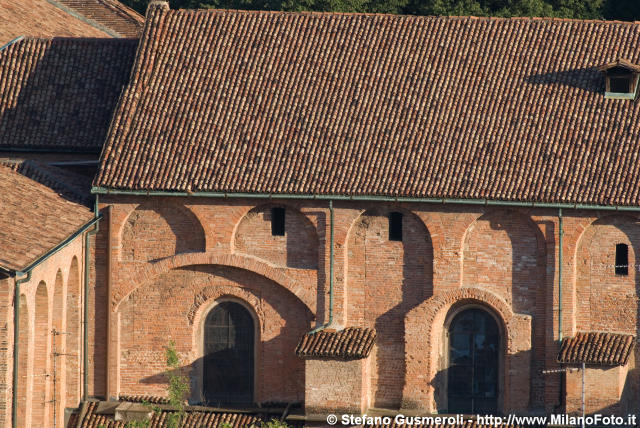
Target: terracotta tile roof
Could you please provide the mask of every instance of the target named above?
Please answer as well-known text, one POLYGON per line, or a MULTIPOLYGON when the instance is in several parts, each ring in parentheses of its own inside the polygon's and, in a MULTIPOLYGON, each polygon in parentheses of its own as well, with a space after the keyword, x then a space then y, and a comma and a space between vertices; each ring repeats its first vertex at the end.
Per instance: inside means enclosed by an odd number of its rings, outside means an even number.
POLYGON ((144 17, 132 9, 117 1, 113 0, 56 0, 61 4, 73 10, 84 17, 91 20, 108 29, 109 34, 113 32, 119 37, 138 38, 141 32, 144 24, 144 17))
POLYGON ((303 358, 329 358, 352 359, 360 359, 368 357, 376 340, 376 331, 372 329, 366 328, 348 327, 340 331, 330 330, 325 330, 312 334, 307 333, 302 337, 295 350, 296 355, 303 358))
POLYGON ((168 404, 170 399, 163 397, 148 395, 132 395, 122 394, 118 396, 119 401, 137 403, 141 403, 145 402, 155 404, 168 404))
POLYGON ((46 0, 0 0, 0 47, 19 36, 40 37, 110 37, 107 33, 91 24, 68 13, 51 2, 46 0))
POLYGON ((34 160, 14 161, 0 160, 0 165, 8 167, 28 178, 48 187, 70 201, 78 203, 89 207, 94 199, 90 193, 90 178, 86 176, 78 174, 59 168, 47 165, 34 160))
MULTIPOLYGON (((198 406, 189 406, 186 408, 187 418, 180 427, 187 428, 217 428, 222 423, 228 423, 234 428, 244 428, 275 417, 277 418, 281 415, 269 415, 243 412, 239 411, 214 409, 198 406)), ((83 403, 79 412, 72 417, 67 425, 68 428, 94 428, 102 425, 105 428, 125 428, 125 423, 121 421, 115 421, 113 411, 109 413, 98 412, 99 402, 88 401, 83 403)), ((154 413, 147 428, 163 428, 168 415, 172 412, 167 406, 158 406, 160 411, 154 413)), ((296 428, 301 427, 303 423, 287 421, 288 425, 296 428)))
POLYGON ((151 5, 131 81, 117 110, 94 185, 114 189, 176 191, 249 192, 340 195, 375 195, 633 205, 640 205, 640 103, 604 98, 604 78, 596 67, 623 57, 640 64, 640 24, 597 21, 436 17, 317 13, 258 12, 215 10, 186 11, 151 5))
POLYGON ((27 38, 13 44, 0 51, 0 148, 47 149, 98 152, 104 142, 112 114, 123 87, 127 83, 137 44, 135 39, 31 39, 27 38))
MULTIPOLYGON (((0 249, 0 266, 13 270, 24 268, 78 230, 93 217, 92 211, 87 207, 67 199, 54 190, 19 173, 20 167, 10 167, 0 164, 0 249)), ((34 174, 35 165, 31 165, 27 175, 34 174)), ((49 172, 47 181, 54 181, 53 173, 49 172)))
POLYGON ((582 332, 573 337, 563 339, 557 359, 559 363, 581 363, 603 365, 622 365, 626 364, 630 354, 635 345, 635 338, 631 335, 608 333, 582 332))

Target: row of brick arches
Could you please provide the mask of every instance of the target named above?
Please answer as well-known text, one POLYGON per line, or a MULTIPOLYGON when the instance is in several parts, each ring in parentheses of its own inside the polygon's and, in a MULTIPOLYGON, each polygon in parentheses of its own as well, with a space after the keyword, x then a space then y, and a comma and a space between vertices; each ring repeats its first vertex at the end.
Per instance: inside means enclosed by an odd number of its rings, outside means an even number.
MULTIPOLYGON (((470 414, 475 413, 493 414, 498 410, 500 358, 501 352, 501 335, 498 323, 494 316, 481 307, 474 306, 463 308, 452 315, 447 327, 448 345, 447 394, 449 412, 470 414)), ((206 318, 204 332, 204 346, 205 350, 203 391, 206 403, 213 406, 253 403, 255 325, 252 315, 242 304, 231 301, 223 301, 213 307, 206 318)))
POLYGON ((64 407, 76 407, 80 401, 81 333, 81 295, 78 260, 74 256, 65 282, 61 270, 57 271, 54 284, 48 284, 44 281, 39 282, 33 295, 27 291, 20 295, 18 350, 17 414, 19 427, 28 427, 55 426, 62 426, 64 422, 64 407))

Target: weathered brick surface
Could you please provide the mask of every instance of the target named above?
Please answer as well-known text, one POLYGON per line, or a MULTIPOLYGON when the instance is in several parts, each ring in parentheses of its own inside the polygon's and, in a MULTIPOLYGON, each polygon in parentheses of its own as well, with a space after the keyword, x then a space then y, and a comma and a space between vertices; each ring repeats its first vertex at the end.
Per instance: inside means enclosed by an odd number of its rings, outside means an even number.
MULTIPOLYGON (((633 412, 635 403, 628 402, 633 398, 633 390, 637 390, 637 386, 630 384, 633 382, 629 377, 627 366, 602 367, 587 366, 584 377, 585 407, 586 414, 595 413, 625 415, 633 412)), ((574 414, 582 414, 582 370, 577 370, 566 373, 566 412, 574 414)))
MULTIPOLYGON (((64 421, 63 408, 76 407, 79 400, 82 375, 81 352, 80 286, 84 256, 83 239, 79 236, 67 246, 33 269, 31 279, 20 286, 19 340, 18 345, 19 352, 17 394, 18 403, 17 414, 18 427, 52 427, 55 415, 57 427, 64 421), (52 346, 54 338, 52 332, 53 328, 65 334, 56 336, 56 352, 63 355, 54 355, 52 346), (54 389, 54 373, 56 384, 54 389)), ((13 369, 13 338, 14 318, 13 303, 15 278, 8 278, 1 282, 2 315, 10 328, 0 329, 0 344, 6 344, 7 348, 1 347, 0 352, 4 352, 3 363, 0 367, 0 396, 4 396, 0 410, 0 426, 11 426, 11 398, 14 391, 12 383, 13 369)))
POLYGON ((327 360, 311 358, 305 360, 305 379, 308 386, 305 390, 304 400, 305 404, 305 414, 310 415, 321 415, 329 413, 352 413, 357 414, 366 412, 370 404, 370 365, 372 358, 368 358, 347 361, 339 360, 327 360))
MULTIPOLYGON (((332 388, 319 376, 305 376, 304 364, 292 352, 301 335, 316 322, 324 322, 328 317, 329 213, 326 201, 276 201, 266 205, 251 199, 157 198, 104 196, 100 201, 110 216, 97 241, 95 304, 95 358, 108 354, 101 366, 96 359, 91 384, 98 395, 165 393, 163 351, 170 337, 175 340, 195 389, 193 402, 201 386, 202 320, 219 299, 230 298, 242 303, 253 312, 260 328, 256 362, 256 401, 301 400, 315 388, 332 388), (287 236, 270 236, 270 206, 287 207, 287 236), (101 322, 108 326, 108 349, 99 339, 101 322), (137 236, 135 224, 146 225, 137 236), (197 247, 180 247, 198 241, 197 247)), ((394 204, 335 202, 334 325, 377 328, 378 344, 371 357, 365 392, 372 406, 446 410, 446 325, 453 312, 470 304, 484 307, 498 319, 502 335, 498 406, 504 411, 560 411, 565 404, 559 400, 561 375, 541 375, 543 368, 557 368, 558 334, 558 212, 550 209, 504 209, 458 205, 394 204), (403 212, 404 241, 388 241, 388 212, 403 212)), ((564 239, 562 327, 564 337, 578 330, 623 331, 636 334, 637 318, 635 271, 623 279, 596 267, 613 262, 616 242, 629 243, 632 265, 640 242, 635 217, 578 211, 564 212, 564 239)), ((635 378, 632 358, 624 384, 635 378)), ((349 368, 334 360, 336 373, 349 368)), ((638 393, 627 387, 625 394, 633 396, 638 393)))

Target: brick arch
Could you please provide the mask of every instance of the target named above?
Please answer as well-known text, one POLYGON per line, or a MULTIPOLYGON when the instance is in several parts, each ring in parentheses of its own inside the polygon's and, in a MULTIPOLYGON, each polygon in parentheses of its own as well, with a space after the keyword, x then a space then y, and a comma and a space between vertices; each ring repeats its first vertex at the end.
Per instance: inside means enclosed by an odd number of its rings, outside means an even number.
POLYGON ((206 286, 194 297, 194 303, 189 310, 187 317, 192 328, 192 348, 196 353, 196 360, 192 365, 192 370, 190 374, 190 379, 192 387, 191 398, 196 402, 203 395, 203 377, 204 363, 203 358, 205 353, 204 346, 204 328, 207 315, 218 303, 225 301, 233 301, 243 306, 250 314, 254 323, 254 358, 254 385, 254 398, 259 392, 257 387, 262 375, 260 356, 261 338, 265 321, 260 297, 237 287, 231 286, 206 286))
POLYGON ((483 286, 501 294, 506 300, 512 304, 516 312, 527 312, 534 307, 540 288, 544 286, 546 255, 545 239, 540 229, 530 217, 514 210, 497 209, 483 214, 469 224, 464 233, 461 245, 462 265, 462 286, 483 286))
MULTIPOLYGON (((350 286, 349 279, 352 275, 349 272, 350 265, 349 261, 350 257, 350 252, 353 250, 352 239, 356 229, 359 224, 364 221, 365 215, 378 216, 385 215, 391 212, 399 212, 415 221, 421 229, 422 235, 426 241, 426 251, 422 255, 426 257, 425 263, 429 265, 424 274, 424 281, 427 283, 424 291, 425 295, 421 300, 429 298, 433 293, 433 268, 434 250, 432 238, 429 228, 420 216, 410 210, 398 205, 385 205, 371 208, 360 211, 358 215, 354 217, 348 227, 343 248, 343 255, 345 262, 345 269, 348 273, 345 276, 345 294, 348 294, 350 286)), ((349 319, 350 324, 354 321, 349 319)))
POLYGON ((56 382, 55 387, 51 381, 52 392, 51 393, 55 401, 52 405, 50 410, 55 413, 58 421, 60 420, 60 416, 64 414, 64 406, 65 402, 64 397, 65 393, 66 373, 65 369, 67 358, 67 353, 66 344, 68 332, 65 316, 67 309, 66 305, 67 285, 63 279, 62 269, 58 269, 54 285, 53 295, 52 318, 52 330, 54 329, 60 334, 55 334, 51 330, 52 346, 53 353, 53 342, 55 340, 56 352, 59 356, 52 353, 51 359, 55 359, 56 371, 56 382))
POLYGON ((38 285, 35 293, 34 336, 33 381, 32 406, 32 425, 37 426, 46 426, 48 422, 50 402, 48 376, 50 375, 49 370, 50 341, 51 335, 50 326, 49 293, 45 282, 41 281, 38 285))
POLYGON ((66 399, 65 404, 70 407, 76 407, 80 400, 80 378, 81 342, 81 287, 80 270, 78 261, 78 257, 74 256, 70 264, 67 282, 66 309, 66 328, 65 343, 66 363, 64 369, 66 372, 66 399))
POLYGON ((578 237, 574 253, 575 271, 572 294, 574 307, 573 330, 615 331, 633 334, 638 334, 637 322, 640 317, 640 307, 637 299, 640 294, 640 275, 638 271, 640 260, 640 229, 637 224, 640 220, 637 216, 624 213, 607 215, 594 219, 585 226, 578 237), (614 267, 615 261, 615 246, 619 243, 627 244, 629 251, 629 267, 627 275, 616 275, 614 267), (615 314, 605 308, 617 307, 615 314))
POLYGON ((31 401, 29 398, 29 380, 33 376, 28 372, 29 368, 29 344, 33 331, 30 321, 29 312, 29 308, 26 295, 22 293, 19 298, 19 306, 20 310, 19 319, 18 347, 19 352, 18 371, 18 378, 17 391, 13 391, 18 395, 17 406, 17 422, 19 427, 24 427, 29 426, 30 417, 31 401))
POLYGON ((240 292, 237 287, 231 286, 206 286, 194 297, 194 301, 189 310, 187 316, 190 325, 199 325, 211 308, 213 303, 222 299, 229 298, 235 299, 240 301, 251 310, 258 327, 262 325, 262 321, 258 314, 260 306, 260 300, 256 295, 240 292))
POLYGON ((525 410, 529 402, 529 364, 530 360, 532 316, 514 313, 508 303, 496 293, 475 287, 464 287, 436 295, 412 310, 405 318, 405 344, 407 359, 407 365, 402 407, 424 409, 430 411, 437 411, 435 390, 437 386, 436 376, 441 368, 442 361, 441 352, 444 339, 444 331, 445 319, 452 309, 468 303, 484 306, 499 319, 504 335, 506 356, 503 371, 505 375, 504 384, 505 395, 503 401, 503 411, 511 410, 520 403, 524 402, 525 410), (512 393, 517 385, 521 385, 517 393, 512 393), (516 366, 519 370, 510 370, 516 366))
POLYGON ((291 268, 318 269, 318 255, 319 239, 316 227, 310 219, 297 208, 290 205, 279 203, 267 203, 252 208, 246 212, 234 226, 232 242, 232 248, 234 252, 255 256, 277 265, 291 268), (270 208, 281 207, 285 209, 285 216, 286 232, 285 236, 271 236, 270 223, 263 221, 270 217, 270 208), (261 214, 264 219, 260 219, 261 214))
POLYGON ((114 293, 113 310, 117 311, 120 304, 125 298, 138 288, 154 278, 173 269, 194 265, 216 265, 233 267, 249 271, 264 277, 281 286, 291 293, 304 304, 307 310, 313 314, 316 314, 316 300, 313 287, 306 287, 286 274, 283 270, 256 258, 235 254, 191 253, 193 254, 181 254, 166 258, 152 264, 146 264, 139 270, 133 274, 131 278, 141 278, 142 280, 135 282, 131 282, 128 288, 124 288, 114 293))
POLYGON ((402 380, 406 375, 403 320, 407 313, 433 295, 433 248, 428 230, 420 217, 401 206, 389 204, 373 207, 363 212, 354 222, 347 239, 345 258, 347 267, 345 293, 347 325, 376 329, 378 346, 374 352, 377 363, 371 373, 371 395, 374 407, 396 408, 402 400, 402 380), (402 226, 402 241, 393 241, 389 239, 388 215, 391 211, 403 213, 402 226))
POLYGON ((188 206, 177 203, 166 204, 156 200, 149 200, 130 211, 122 223, 118 235, 120 243, 119 257, 120 261, 130 261, 143 262, 156 260, 176 254, 205 251, 206 245, 206 236, 204 228, 198 216, 188 206))

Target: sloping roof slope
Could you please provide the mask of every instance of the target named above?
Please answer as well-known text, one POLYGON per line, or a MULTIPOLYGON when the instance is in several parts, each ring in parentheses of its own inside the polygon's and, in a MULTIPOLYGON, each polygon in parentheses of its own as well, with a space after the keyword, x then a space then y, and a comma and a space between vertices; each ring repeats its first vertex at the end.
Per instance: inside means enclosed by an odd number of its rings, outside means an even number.
POLYGON ((46 174, 48 182, 55 188, 75 186, 73 182, 69 183, 68 173, 62 173, 56 176, 51 172, 38 174, 36 163, 32 162, 28 167, 23 168, 19 165, 8 165, 0 162, 0 249, 0 266, 7 269, 16 270, 24 268, 78 230, 93 217, 92 211, 87 207, 65 197, 53 189, 30 178, 30 176, 40 179, 46 174))
POLYGON ((57 39, 24 39, 11 45, 0 51, 0 147, 24 149, 52 149, 72 151, 99 152, 105 139, 112 114, 122 90, 128 80, 138 41, 130 39, 57 39))
POLYGON ((44 38, 59 37, 137 37, 143 26, 144 18, 136 12, 114 0, 0 0, 0 47, 19 36, 44 38))
MULTIPOLYGON (((187 428, 217 428, 223 423, 229 424, 233 428, 244 428, 254 425, 258 425, 263 421, 267 421, 273 418, 278 419, 282 413, 269 415, 238 411, 216 409, 198 406, 186 406, 186 417, 181 426, 187 428)), ((92 428, 102 426, 106 428, 125 428, 125 421, 115 421, 113 413, 102 414, 99 410, 99 402, 87 401, 82 404, 80 412, 72 415, 67 425, 68 428, 92 428)), ((148 428, 162 428, 166 426, 167 417, 173 412, 169 406, 154 406, 158 411, 154 412, 149 422, 148 428)), ((287 421, 288 425, 296 428, 304 426, 299 421, 287 421)))
POLYGON ((312 334, 308 333, 301 338, 296 348, 295 352, 298 357, 307 358, 336 358, 349 360, 356 359, 360 359, 368 357, 376 341, 376 332, 374 329, 364 328, 350 327, 339 331, 323 330, 312 334))
POLYGON ((573 337, 563 339, 557 359, 559 363, 581 363, 613 366, 626 364, 635 344, 635 340, 634 336, 630 335, 611 333, 583 332, 579 332, 573 337))
POLYGON ((81 15, 105 27, 109 31, 120 37, 137 38, 140 34, 144 25, 144 17, 132 9, 115 0, 56 0, 61 4, 72 9, 81 15))
POLYGON ((436 17, 319 13, 297 13, 212 10, 171 10, 159 3, 151 5, 131 81, 116 112, 94 185, 114 189, 171 191, 251 192, 338 195, 361 195, 640 205, 640 103, 603 98, 604 79, 595 67, 621 57, 640 62, 640 24, 593 21, 436 17))
POLYGON ((0 0, 0 47, 19 36, 36 37, 110 37, 104 31, 68 13, 46 0, 0 0))

